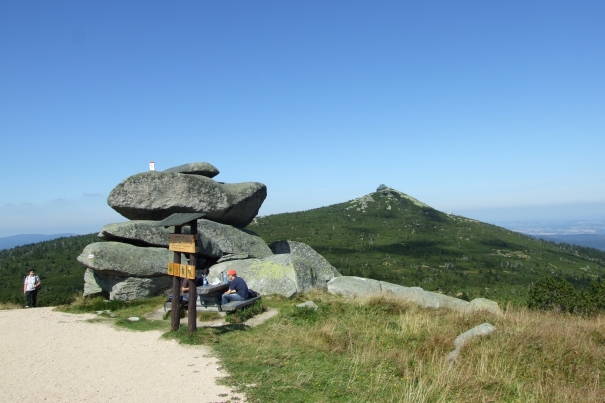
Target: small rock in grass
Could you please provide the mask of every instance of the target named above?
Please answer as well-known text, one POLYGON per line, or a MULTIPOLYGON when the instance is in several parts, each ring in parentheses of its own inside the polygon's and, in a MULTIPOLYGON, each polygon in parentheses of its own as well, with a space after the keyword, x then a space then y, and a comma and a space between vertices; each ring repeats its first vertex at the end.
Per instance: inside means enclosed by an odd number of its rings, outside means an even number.
POLYGON ((318 306, 312 301, 307 301, 307 302, 296 305, 299 308, 304 308, 316 310, 318 309, 318 306))
POLYGON ((130 317, 129 316, 128 321, 132 322, 136 322, 140 320, 140 318, 138 317, 130 317))

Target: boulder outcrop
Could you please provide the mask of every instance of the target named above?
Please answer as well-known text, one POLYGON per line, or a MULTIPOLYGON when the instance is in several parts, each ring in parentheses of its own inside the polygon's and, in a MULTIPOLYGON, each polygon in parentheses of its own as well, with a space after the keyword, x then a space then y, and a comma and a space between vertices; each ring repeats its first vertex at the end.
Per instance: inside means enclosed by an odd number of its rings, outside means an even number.
POLYGON ((199 212, 207 214, 205 218, 221 223, 243 228, 253 220, 267 195, 266 186, 257 182, 249 182, 233 184, 222 184, 204 176, 181 174, 182 173, 149 171, 131 176, 120 183, 111 191, 108 197, 108 205, 125 217, 131 220, 161 220, 175 213, 199 212))
POLYGON ((151 297, 162 294, 166 290, 170 288, 172 284, 172 278, 168 276, 144 277, 130 277, 108 276, 90 269, 86 269, 84 277, 84 289, 83 296, 108 295, 110 299, 127 301, 151 297))
POLYGON ((183 174, 206 176, 204 177, 213 178, 219 174, 219 170, 212 165, 206 162, 196 162, 194 163, 190 163, 167 169, 163 172, 185 173, 183 174))
POLYGON ((322 281, 318 282, 315 270, 311 263, 301 257, 285 254, 271 256, 263 259, 234 260, 213 265, 210 269, 209 277, 211 282, 219 279, 221 271, 225 273, 232 269, 236 270, 237 275, 245 279, 248 286, 263 295, 276 294, 289 298, 295 294, 308 291, 317 286, 326 285, 322 281))
POLYGON ((198 220, 198 232, 204 234, 218 244, 224 254, 229 254, 246 255, 249 257, 263 258, 273 255, 273 253, 264 240, 248 231, 211 221, 206 219, 198 220))
POLYGON ((361 297, 384 296, 395 297, 418 305, 422 307, 438 309, 445 308, 461 312, 469 313, 479 311, 499 312, 499 308, 496 302, 482 298, 469 302, 453 297, 433 292, 426 291, 419 287, 407 287, 381 281, 364 278, 349 276, 342 276, 334 278, 327 283, 329 293, 342 295, 346 297, 361 297))
POLYGON ((284 240, 271 243, 269 247, 274 254, 290 254, 290 255, 302 257, 313 265, 315 269, 317 277, 320 281, 329 282, 332 278, 340 276, 340 273, 322 256, 311 247, 303 243, 289 240, 284 240))

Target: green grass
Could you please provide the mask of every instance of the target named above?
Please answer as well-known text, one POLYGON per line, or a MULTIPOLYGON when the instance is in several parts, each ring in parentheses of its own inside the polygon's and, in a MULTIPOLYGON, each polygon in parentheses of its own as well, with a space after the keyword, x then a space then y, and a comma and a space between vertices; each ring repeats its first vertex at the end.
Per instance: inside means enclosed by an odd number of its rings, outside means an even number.
MULTIPOLYGON (((230 375, 221 380, 245 393, 249 402, 420 402, 424 403, 453 402, 601 402, 605 400, 605 389, 600 382, 600 374, 605 372, 605 316, 599 315, 590 318, 523 309, 508 305, 502 317, 482 313, 467 315, 455 311, 424 309, 397 300, 381 298, 353 300, 316 291, 290 299, 264 295, 263 302, 267 307, 277 309, 280 314, 253 329, 237 323, 217 328, 202 328, 190 335, 185 324, 176 332, 169 331, 169 320, 128 322, 126 318, 136 312, 141 316, 157 307, 157 300, 114 306, 117 318, 101 317, 93 321, 109 321, 134 331, 164 330, 163 338, 189 345, 208 345, 218 352, 222 364, 230 375), (451 363, 444 359, 454 347, 453 342, 458 335, 484 322, 492 323, 497 329, 492 335, 474 340, 463 349, 457 362, 451 363), (298 303, 312 299, 318 306, 317 310, 295 307, 298 303)), ((100 301, 79 301, 80 306, 65 310, 71 312, 94 311, 100 301)))

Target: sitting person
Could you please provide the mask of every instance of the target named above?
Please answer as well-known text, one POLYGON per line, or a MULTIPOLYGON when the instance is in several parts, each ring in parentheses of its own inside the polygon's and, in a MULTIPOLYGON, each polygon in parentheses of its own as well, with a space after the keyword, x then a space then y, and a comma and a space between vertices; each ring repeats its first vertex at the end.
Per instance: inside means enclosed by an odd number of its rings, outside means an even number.
POLYGON ((241 277, 237 277, 237 274, 235 270, 228 270, 228 278, 230 282, 229 288, 222 296, 222 305, 226 304, 232 301, 242 301, 248 299, 248 288, 246 283, 241 277))

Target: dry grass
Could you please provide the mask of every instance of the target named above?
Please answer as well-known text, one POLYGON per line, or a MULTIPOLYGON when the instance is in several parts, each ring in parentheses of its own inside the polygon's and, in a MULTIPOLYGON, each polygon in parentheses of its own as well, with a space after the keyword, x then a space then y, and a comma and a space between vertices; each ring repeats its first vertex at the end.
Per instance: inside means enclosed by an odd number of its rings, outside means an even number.
MULTIPOLYGON (((428 310, 382 298, 351 302, 324 294, 315 294, 310 298, 319 303, 319 311, 302 313, 282 308, 282 316, 270 325, 245 337, 237 338, 238 347, 232 351, 235 356, 243 356, 254 365, 248 373, 234 374, 258 385, 251 397, 260 401, 330 401, 365 402, 369 401, 412 402, 605 402, 605 390, 600 383, 600 375, 605 369, 605 317, 584 318, 508 307, 503 317, 481 314, 467 315, 445 310, 428 310), (445 355, 454 348, 453 341, 461 333, 485 322, 493 324, 497 329, 492 335, 476 339, 463 349, 457 362, 446 362, 445 355), (259 368, 263 368, 268 378, 258 374, 259 368)), ((228 363, 230 351, 225 351, 228 363)))
POLYGON ((12 303, 8 302, 6 303, 0 303, 0 310, 6 310, 19 309, 23 309, 23 306, 20 304, 12 303))

